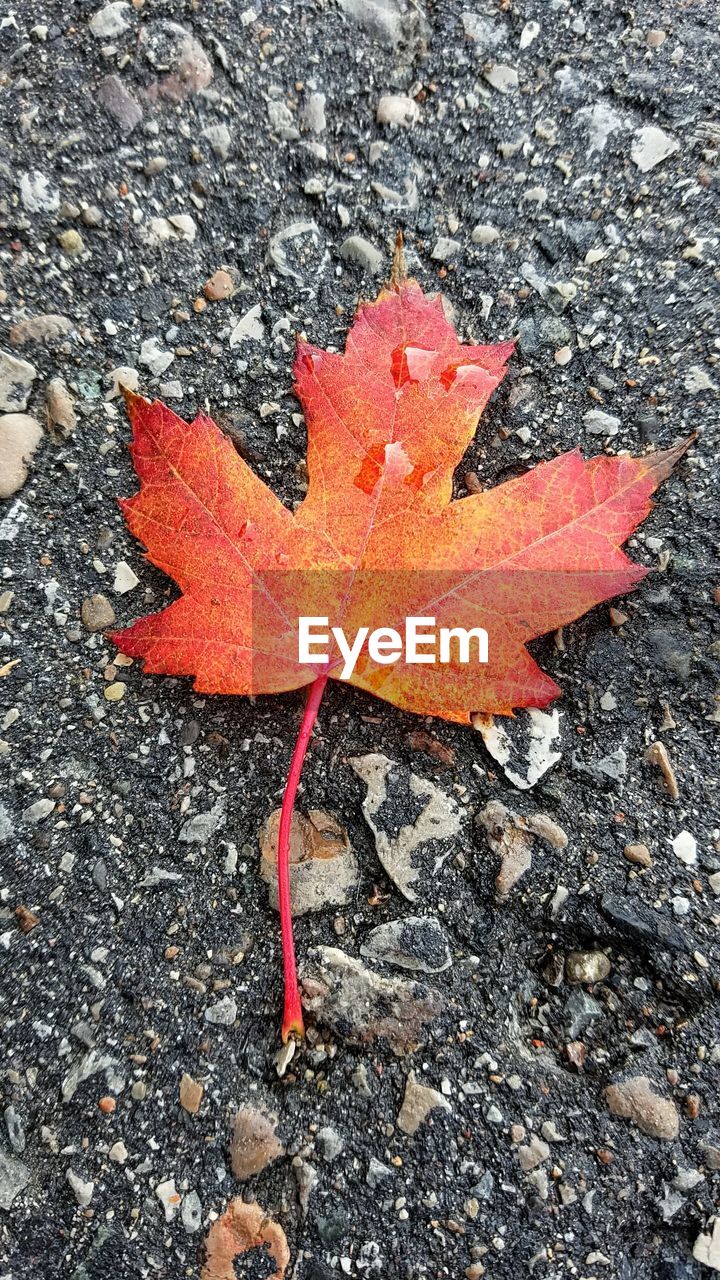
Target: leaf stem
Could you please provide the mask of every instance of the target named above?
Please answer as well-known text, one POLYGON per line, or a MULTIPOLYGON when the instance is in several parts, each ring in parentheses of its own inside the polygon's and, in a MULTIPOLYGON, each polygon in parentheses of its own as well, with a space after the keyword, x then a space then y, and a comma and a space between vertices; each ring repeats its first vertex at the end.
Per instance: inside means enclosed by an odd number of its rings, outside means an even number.
POLYGON ((310 688, 304 714, 293 753, 283 797, 278 834, 277 864, 279 905, 282 941, 284 981, 284 1010, 282 1028, 282 1039, 285 1044, 293 1033, 301 1039, 304 1035, 304 1024, 297 975, 292 924, 289 865, 291 823, 295 799, 308 744, 328 679, 327 673, 317 676, 310 688))

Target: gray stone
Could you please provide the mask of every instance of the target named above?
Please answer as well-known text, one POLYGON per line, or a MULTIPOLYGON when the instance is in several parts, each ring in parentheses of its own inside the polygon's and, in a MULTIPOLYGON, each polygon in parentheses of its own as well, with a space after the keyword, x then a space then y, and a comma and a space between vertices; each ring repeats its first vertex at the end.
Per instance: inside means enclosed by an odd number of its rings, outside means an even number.
POLYGON ((183 843, 206 844, 226 823, 226 803, 224 797, 220 797, 210 811, 195 815, 186 821, 180 831, 178 839, 183 843))
POLYGON ((112 383, 111 389, 105 395, 105 400, 111 400, 118 397, 122 394, 122 388, 132 391, 137 391, 139 386, 139 374, 136 370, 128 366, 118 366, 110 371, 106 376, 112 383))
POLYGON ((462 13, 462 20, 464 32, 468 39, 472 41, 477 55, 484 58, 489 52, 505 43, 508 36, 508 30, 506 24, 500 21, 494 22, 490 19, 470 10, 464 9, 462 13))
POLYGON ((0 416, 0 499, 8 498, 22 488, 28 478, 28 466, 43 436, 42 428, 36 420, 28 415, 20 413, 11 413, 0 416))
POLYGON ((483 72, 484 78, 494 89, 503 94, 513 93, 518 87, 519 81, 517 69, 501 63, 493 63, 483 72))
POLYGON ((462 247, 459 241, 446 237, 440 237, 435 243, 431 253, 431 258, 435 261, 445 262, 455 257, 460 251, 462 247))
POLYGON ((227 160, 230 154, 232 146, 232 136, 229 129, 226 124, 221 124, 209 126, 202 130, 201 136, 207 140, 215 155, 223 161, 227 160))
POLYGON ((313 222, 295 222, 283 228, 271 237, 268 248, 268 260, 283 275, 294 279, 299 283, 303 283, 304 276, 321 268, 327 256, 318 226, 313 222))
POLYGON ((158 866, 153 866, 149 872, 138 883, 138 887, 143 888, 156 887, 163 883, 174 883, 182 881, 182 876, 180 873, 168 870, 158 866))
POLYGON ((121 1076, 116 1072, 116 1061, 109 1055, 105 1055, 91 1048, 88 1053, 68 1071, 62 1082, 61 1089, 62 1102, 67 1102, 71 1100, 79 1086, 96 1074, 105 1072, 108 1087, 112 1092, 117 1093, 122 1089, 124 1082, 121 1076))
POLYGON ((244 1182, 260 1173, 285 1153, 285 1148, 277 1136, 277 1117, 251 1105, 246 1105, 237 1112, 233 1121, 233 1130, 229 1150, 230 1161, 233 1174, 239 1181, 244 1182))
POLYGON ((53 213, 58 210, 60 203, 60 197, 58 189, 50 184, 50 180, 41 172, 36 169, 22 175, 19 182, 21 202, 26 211, 32 214, 47 213, 53 213))
POLYGON ((49 817, 55 807, 55 802, 48 797, 42 797, 35 801, 24 810, 22 814, 22 820, 30 825, 35 825, 49 817))
POLYGON ((4 1115, 4 1119, 9 1141, 13 1151, 17 1154, 21 1154, 25 1151, 26 1141, 22 1120, 14 1105, 10 1104, 5 1108, 4 1115))
POLYGON ((14 828, 12 820, 5 806, 0 802, 0 846, 7 843, 14 837, 14 828))
POLYGON ((71 1169, 66 1170, 66 1179, 73 1193, 78 1204, 82 1207, 87 1207, 90 1203, 92 1199, 94 1191, 94 1182, 84 1180, 71 1169))
POLYGON ((315 1015, 316 1019, 349 1043, 360 1044, 386 1040, 396 1053, 401 1054, 424 1039, 426 1025, 441 1012, 445 1002, 438 992, 416 981, 382 978, 337 948, 320 946, 312 948, 302 968, 305 1007, 315 1015))
POLYGON ((577 119, 587 128, 588 136, 589 151, 603 152, 611 133, 615 132, 623 127, 623 118, 610 106, 606 102, 599 101, 589 107, 582 107, 577 113, 577 119))
POLYGON ((48 420, 51 425, 59 427, 66 433, 72 432, 77 425, 77 416, 75 412, 73 400, 65 381, 60 376, 50 380, 46 389, 46 403, 48 420))
POLYGON ((181 1219, 184 1230, 190 1235, 198 1231, 202 1222, 202 1205, 199 1197, 196 1191, 193 1190, 185 1194, 182 1201, 181 1208, 181 1219))
POLYGON ((421 873, 417 856, 429 843, 434 845, 454 839, 460 829, 460 813, 454 798, 431 782, 403 768, 383 755, 372 753, 364 756, 351 758, 350 764, 367 786, 367 793, 363 803, 363 814, 374 835, 378 856, 387 873, 407 900, 416 901, 415 885, 421 873))
POLYGON ((30 1171, 25 1164, 0 1148, 0 1209, 10 1210, 14 1201, 27 1185, 31 1176, 30 1171))
POLYGON ((377 106, 376 117, 377 123, 407 128, 411 128, 420 118, 420 107, 414 99, 402 94, 388 94, 381 97, 377 106))
POLYGON ((360 236, 354 235, 346 239, 340 247, 340 256, 345 260, 356 264, 369 274, 378 274, 386 264, 386 256, 367 240, 360 236))
POLYGON ((452 960, 448 938, 436 917, 411 916, 379 925, 369 933, 360 949, 362 955, 407 970, 432 974, 441 972, 450 967, 452 960))
POLYGON ((617 435, 622 421, 615 416, 593 408, 584 414, 583 420, 587 434, 611 437, 617 435))
POLYGON ((323 1126, 318 1132, 315 1139, 316 1145, 320 1151, 323 1159, 327 1162, 331 1162, 337 1158, 344 1150, 345 1144, 343 1137, 331 1126, 323 1126))
POLYGON ((627 770, 627 755, 624 749, 620 747, 613 752, 600 759, 597 763, 596 768, 599 772, 615 781, 620 781, 626 776, 627 770))
POLYGON ((113 590, 118 594, 127 594, 139 585, 139 580, 129 564, 125 561, 121 559, 116 565, 113 583, 113 590))
POLYGON ((500 233, 496 228, 489 224, 477 224, 473 230, 471 235, 471 239, 473 243, 486 247, 494 243, 499 239, 500 233))
POLYGON ((308 130, 316 135, 322 134, 326 128, 326 120, 325 109, 326 97, 324 93, 316 92, 310 94, 303 110, 302 117, 303 123, 308 130))
POLYGON ((631 147, 631 158, 641 172, 647 172, 675 153, 679 150, 679 142, 656 126, 644 126, 635 132, 631 147))
POLYGON ((145 366, 154 376, 158 376, 166 371, 175 358, 174 352, 161 350, 159 337, 154 336, 143 341, 140 348, 139 363, 145 366))
POLYGON ((237 1004, 234 998, 227 994, 214 1004, 209 1006, 205 1010, 205 1020, 212 1025, 225 1026, 232 1026, 237 1018, 237 1004))
POLYGON ((25 410, 38 370, 30 363, 3 350, 0 350, 0 411, 13 415, 25 410))
POLYGON ((371 1156, 366 1176, 366 1183, 370 1188, 375 1189, 388 1179, 394 1176, 394 1170, 385 1165, 375 1157, 371 1156))
POLYGON ((711 378, 706 369, 698 365, 694 365, 689 367, 683 379, 683 385, 688 394, 693 395, 717 391, 717 385, 711 378))
POLYGON ((580 990, 574 990, 565 1002, 564 1013, 568 1035, 571 1040, 579 1039, 591 1024, 603 1016, 602 1006, 587 992, 580 990))
POLYGON ((117 75, 108 75, 101 82, 97 91, 98 100, 107 113, 115 119, 124 135, 128 137, 143 119, 142 107, 126 87, 117 75))
POLYGON ((412 58, 413 52, 419 51, 430 33, 423 5, 417 0, 408 5, 404 0, 339 0, 340 9, 372 38, 382 44, 395 49, 408 45, 408 57, 412 58))
POLYGON ((271 99, 268 104, 268 121, 272 130, 285 140, 293 140, 299 137, 292 112, 286 103, 276 99, 271 99))
POLYGON ((704 1176, 699 1169, 691 1168, 678 1167, 677 1173, 673 1179, 672 1184, 673 1188, 682 1193, 688 1193, 703 1182, 705 1180, 704 1176))
POLYGON ((293 1172, 296 1179, 298 1191, 298 1199, 303 1220, 307 1217, 311 1194, 318 1180, 317 1171, 311 1163, 301 1157, 296 1157, 292 1163, 293 1172))
POLYGON ((262 320, 262 303, 257 303, 244 314, 234 327, 229 338, 229 344, 231 348, 239 345, 245 341, 263 341, 265 330, 262 320))
POLYGON ((95 594, 84 599, 81 608, 81 618, 83 625, 88 632, 98 632, 107 630, 115 621, 115 612, 109 600, 103 594, 95 594))
POLYGON ((113 39, 129 29, 131 24, 130 20, 133 14, 132 6, 124 0, 113 0, 95 13, 89 23, 90 30, 97 39, 113 39))

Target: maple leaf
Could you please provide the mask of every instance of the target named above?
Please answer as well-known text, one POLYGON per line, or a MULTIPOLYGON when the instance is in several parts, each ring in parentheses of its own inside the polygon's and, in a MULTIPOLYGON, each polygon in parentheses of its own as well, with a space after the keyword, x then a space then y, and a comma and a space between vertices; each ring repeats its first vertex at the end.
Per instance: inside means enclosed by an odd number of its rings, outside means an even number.
POLYGON ((530 657, 527 642, 568 623, 598 603, 634 588, 647 571, 627 558, 620 546, 650 511, 650 496, 688 445, 638 458, 601 456, 585 462, 577 450, 555 458, 492 489, 453 501, 453 478, 489 397, 503 378, 514 344, 461 345, 439 299, 426 297, 416 282, 397 276, 375 301, 361 306, 341 355, 299 341, 294 374, 307 425, 308 494, 292 513, 238 455, 229 439, 202 413, 189 425, 164 405, 126 394, 133 429, 132 456, 142 489, 122 504, 129 528, 146 546, 149 560, 176 580, 183 594, 174 603, 111 637, 125 654, 143 658, 147 672, 193 676, 198 692, 231 694, 274 693, 312 685, 289 775, 279 830, 278 869, 286 987, 285 1035, 302 1029, 291 929, 287 860, 291 811, 307 744, 328 677, 340 679, 343 665, 336 644, 323 662, 298 661, 298 618, 322 616, 352 635, 361 627, 391 627, 409 617, 433 616, 438 627, 481 627, 489 637, 487 661, 416 665, 402 657, 391 664, 361 651, 349 681, 407 710, 467 724, 474 712, 511 713, 515 707, 547 705, 561 691, 530 657))

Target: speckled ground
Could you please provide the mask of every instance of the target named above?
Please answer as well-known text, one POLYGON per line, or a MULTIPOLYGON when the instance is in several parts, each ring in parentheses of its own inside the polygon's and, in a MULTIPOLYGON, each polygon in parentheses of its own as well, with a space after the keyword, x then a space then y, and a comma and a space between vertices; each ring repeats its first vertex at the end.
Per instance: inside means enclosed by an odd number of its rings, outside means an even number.
MULTIPOLYGON (((235 1195, 253 1196, 287 1233, 296 1280, 351 1276, 689 1280, 707 1273, 691 1252, 718 1199, 718 848, 716 687, 718 286, 718 26, 709 4, 540 3, 394 4, 392 0, 240 5, 215 2, 109 5, 25 1, 0 23, 0 348, 32 365, 6 393, 46 428, 24 485, 0 505, 0 769, 0 1025, 2 1029, 0 1235, 3 1280, 200 1277, 207 1229, 235 1195), (250 701, 194 696, 190 683, 111 665, 115 650, 81 623, 82 601, 101 592, 123 624, 171 599, 174 589, 124 531, 116 498, 134 490, 123 407, 108 395, 121 365, 188 418, 204 407, 288 506, 304 495, 305 430, 290 388, 294 332, 339 347, 359 298, 374 295, 401 226, 411 269, 425 288, 444 291, 465 341, 520 337, 519 350, 461 468, 491 485, 577 443, 585 453, 665 447, 696 430, 699 436, 629 548, 652 571, 614 626, 606 606, 532 649, 560 686, 561 759, 531 791, 517 792, 473 731, 415 720, 347 688, 329 690, 304 776, 303 807, 326 809, 346 826, 361 869, 355 901, 298 921, 298 953, 322 942, 357 957, 371 927, 411 913, 382 870, 361 807, 365 791, 348 758, 376 750, 434 782, 460 803, 461 831, 437 875, 425 874, 413 913, 437 917, 450 939, 453 965, 430 980, 447 1000, 422 1049, 400 1058, 383 1043, 358 1048, 318 1026, 281 1078, 276 1065, 280 986, 278 927, 259 873, 258 829, 278 802, 303 704, 300 695, 250 701), (532 866, 502 904, 495 897, 497 862, 473 816, 493 799, 524 815, 546 812, 569 836, 566 849, 535 845, 532 866), (246 1103, 273 1110, 287 1154, 242 1187, 229 1170, 231 1116, 246 1103), (654 1138, 608 1111, 605 1087, 644 1075, 680 1118, 677 1138, 654 1138), (448 1100, 410 1137, 396 1125, 410 1070, 448 1100), (567 953, 601 948, 612 967, 592 988, 568 983, 567 953), (47 388, 61 377, 74 402, 75 428, 48 425, 47 388), (673 801, 645 749, 662 741, 680 788, 673 801), (231 299, 206 302, 202 285, 221 267, 235 280, 231 299), (384 94, 410 95, 397 126, 375 120, 384 94), (179 1106, 183 1072, 205 1086, 197 1115, 179 1106), (234 1026, 208 1023, 204 1012, 230 996, 237 1005, 234 1026), (48 339, 22 320, 51 313, 70 322, 48 339), (696 840, 695 860, 681 861, 671 843, 685 830, 696 840), (522 1169, 518 1148, 549 1147, 534 1169, 522 1169), (138 576, 132 591, 115 589, 118 562, 138 576), (578 1031, 578 991, 598 1006, 578 1031), (628 862, 623 849, 644 843, 651 865, 628 862), (201 843, 179 836, 201 814, 201 843)), ((266 1254, 237 1259, 237 1276, 271 1275, 266 1254)))

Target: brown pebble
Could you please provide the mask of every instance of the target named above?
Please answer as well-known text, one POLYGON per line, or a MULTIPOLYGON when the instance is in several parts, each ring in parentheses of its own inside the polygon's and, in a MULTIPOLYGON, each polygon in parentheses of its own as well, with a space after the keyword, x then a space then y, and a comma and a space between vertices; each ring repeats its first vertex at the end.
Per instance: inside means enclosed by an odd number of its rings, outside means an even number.
POLYGON ((28 933, 39 924, 39 917, 23 905, 19 905, 15 910, 15 914, 18 920, 19 927, 23 933, 28 933))
POLYGON ((84 598, 81 608, 81 619, 84 626, 89 632, 97 632, 105 630, 115 622, 115 612, 109 600, 102 593, 84 598))
POLYGON ((665 1140, 675 1140, 679 1135, 679 1117, 674 1102, 655 1093, 651 1085, 651 1081, 645 1076, 637 1076, 618 1082, 607 1087, 604 1092, 609 1109, 612 1114, 629 1120, 650 1137, 665 1140))
POLYGON ((566 1044, 565 1049, 566 1054, 569 1061, 578 1071, 582 1071, 587 1055, 587 1048, 583 1041, 574 1041, 566 1044))
POLYGON ((234 1119, 232 1137, 230 1145, 230 1157, 233 1174, 240 1181, 245 1181, 259 1173, 284 1153, 285 1149, 276 1135, 276 1119, 251 1106, 240 1108, 234 1119))
POLYGON ((598 1160, 605 1165, 610 1165, 614 1159, 614 1154, 610 1151, 606 1149, 598 1149, 596 1153, 598 1160))
POLYGON ((183 1108, 188 1114, 195 1115, 198 1113, 202 1100, 204 1092, 204 1086, 193 1079, 188 1073, 184 1073, 180 1081, 179 1092, 180 1103, 183 1108))
POLYGON ((641 843, 635 844, 627 844, 624 849, 624 857, 630 862, 643 867, 648 868, 652 866, 652 858, 647 846, 641 843))
POLYGON ((106 1115, 109 1115, 114 1113, 116 1109, 116 1100, 110 1096, 104 1096, 98 1101, 98 1106, 102 1113, 106 1115))
POLYGON ((612 626, 618 628, 622 626, 628 622, 628 615, 620 610, 610 606, 609 611, 609 618, 612 626))
POLYGON ((46 400, 48 417, 50 424, 59 426, 66 431, 72 431, 77 424, 77 416, 75 412, 71 395, 63 379, 57 376, 49 382, 46 393, 46 400))
POLYGON ((697 1093, 689 1094, 685 1102, 685 1112, 690 1119, 697 1119, 701 1111, 701 1099, 697 1093))
POLYGON ((646 761, 658 767, 663 776, 668 792, 674 801, 679 798, 679 790, 675 773, 669 755, 665 746, 661 741, 655 741, 648 748, 645 754, 646 761))
POLYGON ((455 753, 452 748, 442 743, 431 734, 423 730, 413 730, 407 734, 407 743, 413 751, 422 751, 444 765, 451 766, 455 763, 455 753))
POLYGON ((229 298, 234 291, 234 284, 232 278, 229 273, 221 269, 219 269, 207 280, 203 287, 204 294, 207 299, 213 301, 223 300, 229 298))

